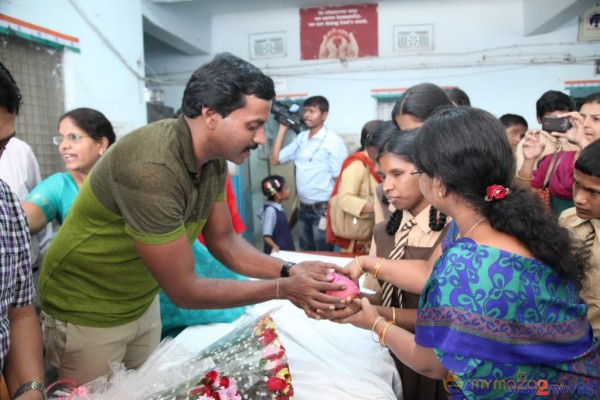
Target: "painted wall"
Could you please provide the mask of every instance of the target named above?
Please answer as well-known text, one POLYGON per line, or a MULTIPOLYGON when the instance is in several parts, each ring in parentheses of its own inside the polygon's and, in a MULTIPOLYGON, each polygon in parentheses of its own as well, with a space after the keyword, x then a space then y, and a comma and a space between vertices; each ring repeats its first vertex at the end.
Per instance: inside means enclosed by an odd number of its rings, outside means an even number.
MULTIPOLYGON (((379 57, 353 60, 343 63, 338 60, 300 61, 300 29, 299 10, 295 8, 266 11, 215 15, 212 20, 212 54, 227 51, 249 60, 249 35, 270 32, 284 32, 287 44, 287 57, 250 61, 275 79, 278 84, 278 94, 306 93, 310 95, 322 94, 331 101, 327 125, 336 132, 357 137, 364 122, 377 117, 377 101, 372 96, 371 89, 406 88, 422 82, 430 82, 443 86, 457 86, 467 92, 473 105, 487 110, 499 116, 507 112, 523 115, 532 127, 536 127, 535 103, 541 94, 549 89, 566 91, 564 81, 598 79, 593 72, 593 59, 600 58, 599 42, 578 42, 578 17, 545 34, 525 36, 522 0, 460 0, 450 1, 434 0, 424 1, 381 2, 378 7, 379 23, 379 57), (434 24, 434 51, 420 53, 393 53, 394 25, 415 25, 434 24)), ((177 108, 180 103, 184 85, 193 70, 211 58, 175 55, 155 56, 147 54, 147 62, 160 76, 169 81, 164 87, 165 103, 177 108)), ((262 154, 255 152, 244 168, 250 169, 244 188, 245 206, 250 214, 262 204, 262 195, 257 188, 257 182, 269 173, 275 173, 262 154)), ((260 230, 257 219, 247 224, 260 243, 260 230)), ((273 130, 267 133, 272 137, 277 133, 273 130)), ((287 141, 292 140, 293 134, 288 134, 287 141)))
MULTIPOLYGON (((179 52, 144 54, 142 18, 143 13, 160 28, 174 35, 185 36, 186 43, 210 50, 212 54, 227 50, 245 59, 249 59, 249 35, 271 32, 284 32, 288 48, 285 57, 251 61, 276 80, 279 94, 293 93, 322 94, 330 100, 331 110, 327 125, 340 134, 357 135, 364 122, 376 117, 376 101, 372 96, 371 89, 406 88, 425 81, 445 86, 459 86, 469 94, 473 104, 499 115, 509 112, 523 115, 535 127, 535 100, 547 89, 565 90, 564 81, 598 79, 593 73, 593 60, 600 58, 599 42, 578 42, 578 17, 572 19, 548 33, 530 36, 524 34, 523 0, 420 0, 386 1, 378 5, 379 57, 346 61, 332 60, 300 61, 300 22, 297 8, 215 15, 212 19, 209 35, 205 16, 193 12, 202 8, 200 1, 167 6, 150 5, 146 0, 130 1, 108 0, 56 0, 49 2, 34 0, 0 0, 0 12, 80 39, 81 53, 64 52, 65 109, 85 106, 99 109, 107 115, 121 135, 147 122, 143 74, 162 79, 165 104, 179 109, 184 85, 193 71, 212 56, 186 56, 179 52), (434 50, 429 53, 393 53, 393 30, 395 25, 413 25, 434 24, 434 50), (190 33, 191 21, 197 21, 197 31, 190 33), (184 21, 171 29, 171 21, 184 21)), ((244 184, 249 214, 261 203, 262 196, 254 187, 254 182, 270 171, 267 161, 256 153, 241 175, 254 177, 244 184)))
POLYGON ((210 16, 198 10, 198 3, 185 1, 181 2, 161 4, 162 3, 154 3, 148 0, 141 0, 142 12, 146 21, 144 28, 145 32, 154 36, 174 47, 179 50, 189 54, 201 55, 206 53, 204 49, 210 48, 211 34, 211 20, 210 16))
MULTIPOLYGON (((331 102, 329 126, 339 133, 358 133, 363 123, 376 116, 376 102, 371 96, 371 89, 392 88, 404 88, 426 81, 445 86, 459 86, 468 93, 474 105, 486 109, 499 116, 508 112, 521 114, 535 127, 535 101, 546 89, 565 90, 564 81, 594 79, 592 59, 600 57, 598 42, 578 42, 578 17, 548 33, 531 36, 524 36, 522 1, 516 0, 411 1, 379 3, 379 58, 351 60, 344 64, 337 60, 300 61, 299 35, 300 25, 298 9, 292 8, 263 12, 215 15, 212 21, 212 53, 228 51, 245 59, 249 58, 249 35, 268 32, 285 32, 287 43, 287 57, 251 61, 277 80, 284 89, 281 93, 324 94, 331 102), (393 25, 414 25, 434 24, 434 51, 420 54, 393 52, 393 25), (257 21, 269 21, 265 25, 257 21)), ((167 77, 182 80, 208 57, 173 57, 158 59, 148 57, 148 62, 154 69, 163 73, 173 71, 178 73, 167 77)), ((165 89, 166 103, 180 103, 182 88, 175 85, 165 89)))
POLYGON ((81 107, 90 107, 100 110, 111 120, 118 134, 122 135, 146 123, 146 107, 144 91, 144 56, 141 8, 139 1, 99 0, 54 0, 50 2, 34 0, 0 0, 0 12, 12 17, 62 33, 79 38, 81 50, 78 54, 65 49, 63 59, 63 70, 65 89, 65 110, 81 107))

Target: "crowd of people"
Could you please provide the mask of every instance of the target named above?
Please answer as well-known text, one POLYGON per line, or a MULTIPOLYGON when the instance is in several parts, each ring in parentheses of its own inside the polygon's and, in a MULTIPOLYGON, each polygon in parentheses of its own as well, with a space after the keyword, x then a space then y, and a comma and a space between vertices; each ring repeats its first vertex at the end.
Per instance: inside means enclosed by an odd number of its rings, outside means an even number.
MULTIPOLYGON (((490 399, 527 397, 546 383, 575 389, 548 393, 553 398, 599 398, 600 394, 600 134, 600 92, 575 102, 563 92, 547 91, 536 103, 539 124, 546 117, 564 118, 570 125, 564 132, 533 129, 516 113, 498 117, 473 106, 466 93, 456 87, 448 91, 428 82, 412 86, 397 99, 389 119, 367 121, 361 131, 360 148, 350 154, 342 138, 326 126, 330 103, 321 95, 305 99, 302 113, 305 129, 284 146, 288 126, 281 122, 271 152, 271 165, 295 163, 295 183, 279 175, 268 175, 260 183, 266 202, 256 212, 262 224, 263 246, 260 250, 243 239, 244 223, 237 213, 226 161, 242 164, 259 145, 265 144, 265 130, 275 93, 273 80, 249 63, 224 52, 194 71, 185 88, 180 115, 136 129, 117 140, 110 121, 100 112, 86 107, 72 110, 60 117, 54 142, 67 168, 40 181, 38 166, 35 186, 24 179, 11 187, 0 178, 0 290, 0 366, 11 398, 44 399, 45 361, 60 378, 81 385, 110 373, 111 362, 133 369, 142 365, 166 334, 175 334, 188 324, 232 320, 244 312, 244 306, 275 299, 288 299, 310 318, 346 323, 371 331, 372 337, 391 352, 401 378, 404 399, 490 399), (337 251, 353 259, 346 267, 311 260, 294 264, 276 257, 280 250, 337 251), (53 223, 59 225, 44 256, 37 283, 33 275, 31 238, 53 223), (345 275, 367 289, 357 299, 336 297, 325 292, 347 289, 344 283, 333 283, 332 272, 345 275), (297 244, 283 205, 293 183, 298 195, 297 244), (527 392, 480 384, 500 379, 516 381, 524 376, 539 385, 527 392), (550 193, 548 205, 541 200, 544 189, 550 193), (36 295, 41 300, 39 314, 35 306, 36 295)), ((15 126, 23 99, 11 73, 0 64, 0 157, 16 139, 15 126)), ((10 163, 11 168, 29 168, 26 163, 10 163)))

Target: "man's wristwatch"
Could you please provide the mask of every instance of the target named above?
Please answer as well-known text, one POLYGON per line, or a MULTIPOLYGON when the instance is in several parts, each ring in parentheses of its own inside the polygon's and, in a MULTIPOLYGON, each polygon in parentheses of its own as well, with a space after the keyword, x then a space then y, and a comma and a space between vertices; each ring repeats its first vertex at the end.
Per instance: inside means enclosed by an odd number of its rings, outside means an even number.
POLYGON ((42 393, 44 399, 46 399, 45 387, 43 383, 36 381, 29 381, 19 387, 15 393, 13 397, 14 398, 16 399, 27 391, 34 390, 38 391, 42 393))
POLYGON ((284 278, 288 277, 290 276, 289 272, 291 268, 296 264, 292 262, 285 262, 282 267, 281 269, 280 276, 284 278))

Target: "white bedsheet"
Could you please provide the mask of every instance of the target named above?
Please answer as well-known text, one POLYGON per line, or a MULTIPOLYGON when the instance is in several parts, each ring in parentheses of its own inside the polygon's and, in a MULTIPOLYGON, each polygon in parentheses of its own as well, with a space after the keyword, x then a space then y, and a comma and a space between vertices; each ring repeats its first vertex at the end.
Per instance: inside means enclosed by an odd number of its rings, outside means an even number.
MULTIPOLYGON (((277 325, 282 342, 287 351, 288 359, 296 400, 318 400, 325 399, 346 400, 366 399, 370 400, 389 399, 402 399, 401 382, 395 365, 387 349, 383 348, 372 340, 370 332, 348 325, 310 319, 299 309, 287 301, 273 300, 250 308, 246 313, 251 316, 258 316, 269 310, 273 319, 277 325)), ((233 329, 243 317, 229 324, 213 324, 188 327, 174 340, 193 350, 201 350, 233 329)), ((352 259, 310 255, 303 253, 280 252, 277 256, 288 261, 298 261, 310 259, 316 259, 344 266, 352 259)))

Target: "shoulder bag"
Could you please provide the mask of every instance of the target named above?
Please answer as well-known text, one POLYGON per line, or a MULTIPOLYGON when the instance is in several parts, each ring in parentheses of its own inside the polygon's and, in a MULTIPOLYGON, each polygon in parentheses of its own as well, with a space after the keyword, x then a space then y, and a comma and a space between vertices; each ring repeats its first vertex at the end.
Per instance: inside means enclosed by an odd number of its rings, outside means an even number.
MULTIPOLYGON (((332 230, 335 236, 346 239, 352 240, 363 241, 371 239, 373 231, 374 221, 374 217, 372 213, 363 218, 357 217, 345 212, 340 205, 340 194, 338 193, 330 198, 330 208, 328 216, 330 220, 332 230)), ((367 199, 371 198, 371 190, 369 169, 365 167, 365 176, 363 179, 366 185, 367 199)))

